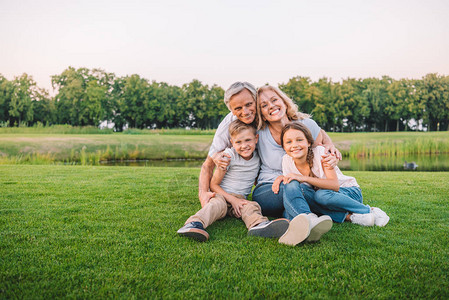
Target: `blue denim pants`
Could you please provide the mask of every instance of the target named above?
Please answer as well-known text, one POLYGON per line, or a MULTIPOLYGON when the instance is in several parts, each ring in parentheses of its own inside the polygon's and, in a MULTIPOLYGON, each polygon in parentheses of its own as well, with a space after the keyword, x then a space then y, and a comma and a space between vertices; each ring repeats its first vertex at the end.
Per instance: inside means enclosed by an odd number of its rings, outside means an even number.
POLYGON ((279 193, 275 195, 272 191, 272 183, 264 183, 257 185, 253 192, 252 199, 257 202, 258 202, 262 209, 262 214, 270 216, 282 216, 290 220, 302 213, 308 213, 312 212, 321 215, 329 215, 334 221, 343 222, 346 216, 346 212, 334 211, 320 205, 315 201, 315 192, 313 188, 306 184, 294 180, 285 185, 281 182, 280 186, 279 193))
MULTIPOLYGON (((333 211, 338 212, 345 212, 345 218, 348 212, 354 213, 358 213, 363 214, 370 213, 370 206, 363 204, 363 198, 360 187, 340 187, 338 192, 331 190, 318 190, 315 194, 315 201, 321 206, 333 211)), ((334 221, 340 223, 345 220, 340 218, 334 219, 333 215, 330 215, 334 221)))

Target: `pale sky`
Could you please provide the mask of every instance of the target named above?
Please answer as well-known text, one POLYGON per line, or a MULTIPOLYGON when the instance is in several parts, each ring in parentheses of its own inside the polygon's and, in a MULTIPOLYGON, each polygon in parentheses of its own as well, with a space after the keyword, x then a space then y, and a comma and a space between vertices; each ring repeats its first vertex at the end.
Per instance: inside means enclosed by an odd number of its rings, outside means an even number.
POLYGON ((217 84, 225 89, 234 81, 248 81, 256 85, 285 83, 294 76, 308 76, 315 80, 326 75, 336 81, 349 77, 361 78, 388 75, 394 78, 420 78, 430 72, 449 76, 449 0, 359 0, 323 0, 319 1, 285 0, 272 1, 264 0, 197 0, 159 0, 155 1, 123 0, 0 0, 0 74, 11 80, 25 72, 32 76, 38 85, 52 92, 50 76, 59 74, 69 66, 103 69, 121 76, 136 74, 148 79, 180 86, 196 78, 207 85, 217 84))

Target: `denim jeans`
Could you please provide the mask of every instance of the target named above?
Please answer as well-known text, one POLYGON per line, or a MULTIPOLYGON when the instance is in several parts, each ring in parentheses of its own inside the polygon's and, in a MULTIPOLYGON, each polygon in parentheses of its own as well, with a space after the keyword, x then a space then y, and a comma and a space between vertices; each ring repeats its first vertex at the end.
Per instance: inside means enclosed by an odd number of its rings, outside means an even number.
POLYGON ((289 219, 290 219, 301 213, 308 213, 312 212, 318 215, 327 215, 331 217, 333 221, 342 223, 347 215, 347 211, 337 211, 321 205, 316 200, 316 196, 317 192, 310 186, 306 184, 293 180, 288 184, 284 186, 284 200, 285 212, 284 216, 289 219))
POLYGON ((267 216, 278 217, 283 215, 284 210, 283 199, 283 191, 284 185, 282 182, 280 185, 279 193, 275 195, 272 189, 272 183, 260 183, 254 188, 252 195, 252 200, 257 202, 260 206, 262 210, 262 215, 267 216))
POLYGON ((251 197, 254 201, 258 202, 262 209, 262 214, 265 216, 282 216, 290 220, 302 213, 308 213, 312 212, 318 215, 328 215, 336 222, 343 222, 348 212, 335 211, 322 206, 315 201, 315 190, 307 184, 300 183, 294 180, 285 186, 282 182, 280 185, 279 193, 275 195, 272 191, 272 183, 262 183, 256 186, 251 197))
MULTIPOLYGON (((348 212, 355 213, 365 214, 370 212, 370 207, 363 204, 363 198, 360 187, 340 187, 339 192, 334 191, 330 190, 318 190, 315 195, 315 200, 319 205, 335 212, 341 212, 345 213, 345 217, 348 212)), ((334 219, 331 214, 332 219, 336 222, 344 222, 344 217, 341 221, 341 218, 334 219)))

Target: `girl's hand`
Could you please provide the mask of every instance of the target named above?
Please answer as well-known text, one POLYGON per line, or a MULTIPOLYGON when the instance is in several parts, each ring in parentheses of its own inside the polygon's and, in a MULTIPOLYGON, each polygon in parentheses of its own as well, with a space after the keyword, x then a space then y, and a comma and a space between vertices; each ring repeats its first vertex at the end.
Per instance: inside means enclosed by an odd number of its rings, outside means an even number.
POLYGON ((280 184, 283 180, 284 176, 280 175, 282 176, 278 176, 274 182, 272 186, 272 190, 274 194, 278 194, 280 186, 280 184))
POLYGON ((217 167, 223 170, 226 170, 230 162, 231 157, 230 156, 229 154, 225 153, 222 151, 223 152, 218 152, 213 155, 212 158, 214 162, 217 167))
POLYGON ((322 161, 323 168, 334 169, 337 165, 338 160, 336 156, 333 154, 324 154, 326 155, 322 155, 322 158, 321 163, 322 161))
POLYGON ((286 184, 290 183, 293 180, 295 180, 301 183, 302 182, 306 182, 307 178, 307 176, 300 175, 298 174, 291 173, 285 176, 284 175, 283 183, 286 184))
POLYGON ((234 211, 234 215, 238 218, 241 218, 241 209, 244 208, 242 207, 248 203, 248 201, 247 200, 236 198, 238 197, 233 197, 233 199, 230 203, 232 206, 234 211))

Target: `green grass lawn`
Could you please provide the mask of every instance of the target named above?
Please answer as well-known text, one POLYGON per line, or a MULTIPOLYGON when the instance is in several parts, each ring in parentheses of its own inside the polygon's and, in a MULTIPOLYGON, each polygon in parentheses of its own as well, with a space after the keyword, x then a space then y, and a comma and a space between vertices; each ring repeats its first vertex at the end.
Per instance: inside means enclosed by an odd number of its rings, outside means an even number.
POLYGON ((447 299, 449 295, 449 212, 448 191, 449 173, 346 172, 357 178, 363 189, 366 203, 383 208, 392 218, 385 228, 366 228, 350 224, 338 224, 316 244, 309 244, 292 247, 278 244, 277 240, 249 237, 242 221, 229 218, 219 221, 208 228, 211 239, 204 244, 177 236, 176 231, 200 206, 197 197, 198 168, 167 168, 9 165, 1 165, 0 173, 0 299, 21 298, 214 298, 434 298, 447 299))

